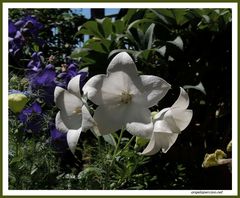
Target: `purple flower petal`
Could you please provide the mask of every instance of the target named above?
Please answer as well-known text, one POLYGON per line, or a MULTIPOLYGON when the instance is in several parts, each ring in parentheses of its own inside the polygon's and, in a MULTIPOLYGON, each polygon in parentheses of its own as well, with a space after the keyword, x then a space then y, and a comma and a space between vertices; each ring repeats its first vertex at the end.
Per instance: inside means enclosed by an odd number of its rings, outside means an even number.
POLYGON ((32 104, 32 110, 36 113, 40 114, 42 111, 42 109, 40 105, 36 102, 32 104))
POLYGON ((10 19, 8 23, 9 25, 9 37, 12 37, 13 38, 17 30, 16 26, 14 24, 10 19))

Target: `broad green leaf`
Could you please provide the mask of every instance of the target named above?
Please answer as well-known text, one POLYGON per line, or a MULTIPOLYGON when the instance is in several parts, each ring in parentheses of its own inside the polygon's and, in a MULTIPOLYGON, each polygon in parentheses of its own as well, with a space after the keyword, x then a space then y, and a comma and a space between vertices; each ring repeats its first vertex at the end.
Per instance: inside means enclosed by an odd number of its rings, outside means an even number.
POLYGON ((101 33, 100 31, 99 33, 98 23, 95 21, 89 21, 85 23, 80 27, 79 32, 79 33, 83 34, 92 35, 99 38, 104 38, 104 37, 101 33))
POLYGON ((120 20, 116 20, 113 25, 113 29, 116 34, 119 34, 124 32, 125 28, 123 21, 120 20))
POLYGON ((185 9, 171 9, 173 15, 176 21, 176 24, 181 26, 182 25, 186 23, 187 21, 188 23, 188 18, 186 18, 187 10, 185 9))
POLYGON ((159 10, 153 9, 149 9, 161 20, 159 21, 167 25, 171 25, 170 24, 169 20, 170 21, 169 17, 170 19, 169 15, 166 15, 166 12, 169 13, 169 11, 164 9, 165 10, 161 10, 161 12, 159 10), (164 12, 164 13, 160 13, 162 12, 164 12), (165 13, 165 15, 163 14, 165 13))
POLYGON ((101 32, 102 36, 104 36, 104 38, 107 38, 112 32, 112 22, 110 18, 107 17, 102 19, 97 19, 99 32, 101 32))

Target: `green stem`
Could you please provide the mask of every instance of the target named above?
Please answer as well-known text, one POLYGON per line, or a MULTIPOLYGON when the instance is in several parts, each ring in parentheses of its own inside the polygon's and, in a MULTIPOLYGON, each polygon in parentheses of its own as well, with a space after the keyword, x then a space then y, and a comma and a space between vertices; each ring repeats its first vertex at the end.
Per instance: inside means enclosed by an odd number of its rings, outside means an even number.
POLYGON ((125 150, 131 143, 135 138, 135 136, 132 136, 131 138, 122 150, 125 150))
POLYGON ((97 136, 98 142, 98 148, 100 154, 101 152, 101 143, 100 136, 97 136))
POLYGON ((122 128, 120 134, 118 138, 118 141, 113 154, 112 160, 110 164, 110 168, 115 160, 116 154, 117 156, 117 151, 118 151, 121 140, 123 135, 124 129, 125 128, 122 128))
POLYGON ((122 128, 120 135, 118 139, 118 141, 114 151, 113 158, 117 157, 116 156, 117 151, 118 151, 121 140, 123 135, 124 129, 122 128))
POLYGON ((124 148, 117 153, 117 155, 121 154, 121 152, 125 150, 131 143, 135 138, 135 136, 132 136, 130 140, 128 142, 124 147, 124 148))

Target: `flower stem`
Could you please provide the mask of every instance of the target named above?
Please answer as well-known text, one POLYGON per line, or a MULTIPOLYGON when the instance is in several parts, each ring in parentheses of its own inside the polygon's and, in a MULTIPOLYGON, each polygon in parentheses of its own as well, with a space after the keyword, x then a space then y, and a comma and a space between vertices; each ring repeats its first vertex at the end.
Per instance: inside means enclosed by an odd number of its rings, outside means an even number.
POLYGON ((124 148, 117 153, 117 155, 121 154, 121 152, 125 150, 131 143, 135 138, 135 136, 132 136, 131 138, 124 147, 124 148))
POLYGON ((124 129, 125 128, 122 128, 120 134, 119 138, 118 136, 118 141, 114 151, 113 158, 113 160, 116 156, 117 151, 118 151, 121 140, 123 135, 124 129))

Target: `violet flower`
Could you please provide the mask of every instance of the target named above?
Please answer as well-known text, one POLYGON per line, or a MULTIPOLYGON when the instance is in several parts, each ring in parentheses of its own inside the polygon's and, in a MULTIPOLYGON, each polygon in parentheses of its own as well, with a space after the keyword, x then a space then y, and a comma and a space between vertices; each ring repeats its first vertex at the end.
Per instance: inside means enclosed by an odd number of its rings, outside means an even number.
POLYGON ((51 135, 51 143, 54 148, 59 152, 63 152, 63 151, 67 150, 68 147, 67 138, 66 134, 61 132, 54 127, 51 127, 50 133, 51 135))
POLYGON ((33 92, 38 92, 40 98, 42 98, 45 102, 50 104, 53 103, 54 99, 54 90, 56 86, 55 80, 56 74, 55 70, 53 65, 49 64, 44 69, 40 69, 37 71, 30 71, 28 75, 28 80, 29 78, 31 88, 33 92))
POLYGON ((28 63, 27 67, 32 70, 35 71, 39 71, 37 70, 41 69, 43 57, 42 56, 43 53, 41 52, 34 52, 32 55, 32 60, 28 63))
POLYGON ((36 102, 35 102, 30 106, 21 111, 18 117, 20 121, 24 124, 26 128, 25 130, 28 132, 35 133, 39 133, 41 128, 42 120, 42 115, 41 117, 42 110, 41 106, 36 102))
POLYGON ((62 71, 58 76, 58 77, 60 81, 58 85, 59 86, 64 87, 62 88, 67 88, 67 86, 70 80, 74 77, 78 75, 81 75, 80 82, 80 86, 81 90, 82 88, 85 83, 86 79, 88 76, 88 72, 86 71, 81 71, 83 70, 78 71, 77 65, 74 63, 70 63, 72 64, 62 64, 62 71))
POLYGON ((43 40, 39 39, 38 35, 39 29, 40 31, 43 27, 43 23, 42 25, 35 17, 29 16, 27 16, 14 23, 12 20, 9 20, 9 53, 15 57, 16 56, 20 53, 20 51, 26 43, 29 38, 32 38, 36 44, 42 45, 44 44, 43 40))

